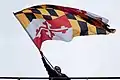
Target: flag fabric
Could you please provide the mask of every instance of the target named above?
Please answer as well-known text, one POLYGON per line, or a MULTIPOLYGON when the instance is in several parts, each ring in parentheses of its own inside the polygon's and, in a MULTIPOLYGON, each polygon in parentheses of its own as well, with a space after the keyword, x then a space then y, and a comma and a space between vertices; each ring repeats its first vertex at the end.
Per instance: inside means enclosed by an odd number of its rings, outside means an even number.
POLYGON ((42 43, 43 42, 47 40, 56 40, 71 41, 73 37, 77 36, 94 35, 104 34, 105 35, 109 33, 113 33, 111 32, 116 29, 110 29, 107 27, 110 26, 106 23, 108 23, 108 19, 105 18, 92 13, 88 12, 84 10, 80 10, 75 8, 66 7, 54 5, 44 4, 46 5, 40 5, 34 6, 27 8, 15 13, 14 14, 19 21, 23 26, 26 31, 33 41, 39 50, 40 50, 42 43))

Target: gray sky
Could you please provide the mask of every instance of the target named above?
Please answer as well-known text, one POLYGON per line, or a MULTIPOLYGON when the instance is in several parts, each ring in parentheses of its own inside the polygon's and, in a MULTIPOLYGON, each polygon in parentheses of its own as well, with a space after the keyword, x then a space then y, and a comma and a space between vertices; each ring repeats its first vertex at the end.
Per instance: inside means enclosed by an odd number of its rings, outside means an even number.
POLYGON ((47 41, 43 43, 42 49, 45 55, 53 65, 58 65, 62 68, 62 72, 67 74, 68 76, 73 77, 77 76, 81 77, 92 76, 99 76, 97 77, 104 76, 120 76, 120 46, 120 36, 119 38, 120 32, 120 25, 119 21, 120 21, 119 15, 120 13, 119 9, 120 1, 118 0, 58 0, 8 0, 2 0, 0 4, 0 11, 1 9, 0 16, 0 23, 1 21, 0 33, 0 76, 48 76, 42 63, 41 58, 37 49, 31 40, 18 21, 13 14, 13 13, 22 9, 28 7, 38 4, 47 4, 45 3, 54 4, 58 4, 60 5, 72 7, 86 10, 107 18, 110 20, 109 23, 111 26, 111 28, 116 28, 117 30, 116 34, 112 34, 105 36, 83 36, 75 37, 71 42, 55 41, 47 41))

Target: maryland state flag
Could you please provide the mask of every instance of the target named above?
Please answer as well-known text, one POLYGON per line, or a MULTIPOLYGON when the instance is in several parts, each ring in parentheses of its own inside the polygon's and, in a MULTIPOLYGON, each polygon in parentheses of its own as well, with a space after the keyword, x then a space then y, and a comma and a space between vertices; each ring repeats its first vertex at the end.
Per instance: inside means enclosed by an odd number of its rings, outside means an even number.
POLYGON ((60 6, 54 5, 39 5, 35 6, 32 7, 28 8, 27 8, 15 13, 14 14, 19 21, 23 26, 26 31, 29 35, 39 50, 40 50, 42 42, 46 41, 47 40, 56 40, 71 41, 73 37, 77 36, 94 35, 103 34, 114 33, 115 31, 115 29, 109 29, 108 21, 107 19, 94 14, 86 11, 73 8, 60 6))

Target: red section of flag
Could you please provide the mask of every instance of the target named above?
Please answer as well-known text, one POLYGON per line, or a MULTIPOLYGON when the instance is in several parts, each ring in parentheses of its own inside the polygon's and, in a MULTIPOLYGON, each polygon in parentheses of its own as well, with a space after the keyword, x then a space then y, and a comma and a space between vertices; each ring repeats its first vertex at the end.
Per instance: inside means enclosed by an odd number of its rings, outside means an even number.
POLYGON ((66 26, 64 27, 70 28, 71 26, 71 25, 67 17, 65 15, 63 16, 62 16, 53 20, 47 20, 47 22, 48 22, 52 25, 51 28, 54 29, 61 28, 61 26, 66 26))
POLYGON ((60 32, 65 33, 68 29, 68 28, 72 27, 71 26, 66 16, 61 16, 63 17, 60 17, 56 19, 43 22, 43 26, 42 24, 37 30, 36 28, 36 36, 33 40, 36 46, 40 49, 42 44, 42 42, 44 42, 46 40, 52 40, 53 36, 55 36, 54 32, 60 32), (61 27, 64 26, 64 29, 61 27))
POLYGON ((47 34, 48 30, 47 32, 48 28, 48 25, 46 21, 42 23, 44 24, 44 26, 42 25, 38 28, 40 29, 36 29, 36 36, 33 40, 35 44, 37 47, 38 48, 40 49, 42 44, 42 42, 44 42, 46 40, 51 40, 54 34, 52 32, 51 34, 52 36, 51 37, 47 34))
POLYGON ((38 49, 39 48, 40 50, 42 43, 46 40, 51 40, 51 36, 50 38, 46 33, 48 31, 42 30, 41 32, 41 36, 35 37, 33 41, 34 41, 34 42, 38 49))

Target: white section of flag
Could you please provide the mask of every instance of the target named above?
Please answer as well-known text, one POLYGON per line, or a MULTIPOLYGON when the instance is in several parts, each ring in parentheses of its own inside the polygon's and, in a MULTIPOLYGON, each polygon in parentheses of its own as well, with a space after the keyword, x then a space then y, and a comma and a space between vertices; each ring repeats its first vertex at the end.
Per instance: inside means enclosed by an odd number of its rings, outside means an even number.
MULTIPOLYGON (((73 34, 72 28, 68 28, 64 26, 60 26, 62 27, 58 29, 51 29, 50 26, 52 26, 48 23, 47 22, 49 29, 46 30, 48 31, 46 34, 50 36, 49 31, 50 30, 55 30, 55 31, 59 30, 57 31, 61 30, 68 29, 65 33, 59 32, 54 32, 54 31, 52 32, 56 35, 55 36, 54 35, 52 39, 55 40, 60 40, 67 41, 67 42, 72 40, 73 36, 72 38, 73 34)), ((29 34, 32 38, 33 40, 36 36, 36 29, 39 29, 40 26, 46 26, 42 23, 46 21, 45 19, 33 19, 29 25, 28 26, 26 30, 27 30, 29 34)), ((41 30, 39 33, 40 34, 41 30)), ((45 30, 47 29, 45 29, 43 29, 45 30)), ((39 35, 39 36, 40 36, 41 35, 39 35)))
POLYGON ((32 38, 33 40, 35 38, 36 34, 36 29, 37 29, 42 25, 44 24, 42 23, 46 21, 43 19, 33 19, 32 21, 28 26, 26 30, 30 33, 29 34, 32 38))

